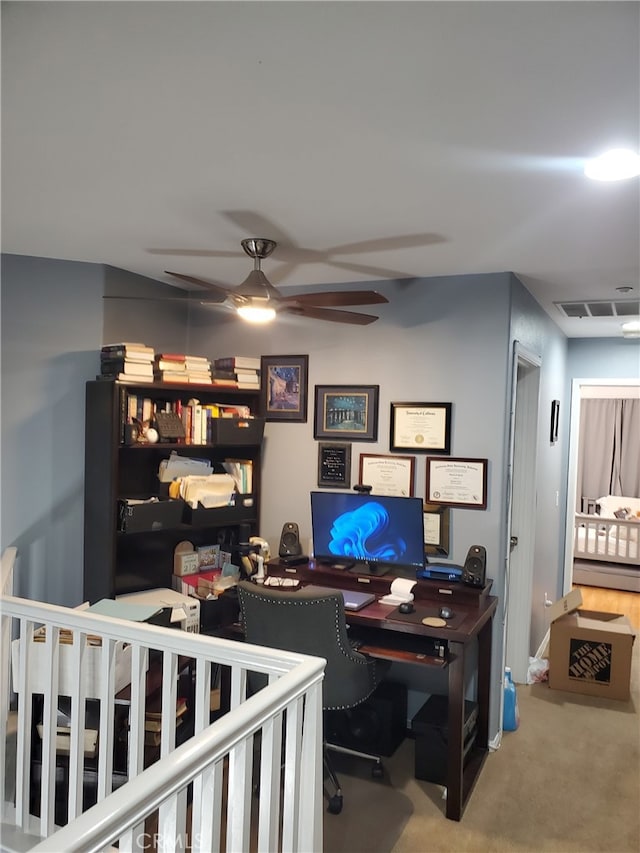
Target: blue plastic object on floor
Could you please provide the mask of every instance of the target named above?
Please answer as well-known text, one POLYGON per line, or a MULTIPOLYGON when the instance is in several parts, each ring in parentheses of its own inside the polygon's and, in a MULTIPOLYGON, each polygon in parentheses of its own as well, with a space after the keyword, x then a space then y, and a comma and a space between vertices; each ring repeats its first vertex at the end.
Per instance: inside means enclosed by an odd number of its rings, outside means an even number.
POLYGON ((518 728, 519 722, 519 715, 516 688, 513 682, 510 668, 506 666, 504 680, 504 697, 503 720, 503 731, 514 731, 518 728))

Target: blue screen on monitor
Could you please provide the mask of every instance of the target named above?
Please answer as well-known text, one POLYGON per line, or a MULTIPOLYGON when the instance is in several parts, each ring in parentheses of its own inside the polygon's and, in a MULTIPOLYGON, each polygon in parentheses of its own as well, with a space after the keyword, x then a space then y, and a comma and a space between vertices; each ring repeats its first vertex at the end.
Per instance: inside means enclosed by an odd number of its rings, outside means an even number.
POLYGON ((314 558, 318 561, 338 564, 355 561, 376 566, 421 568, 425 565, 423 503, 420 497, 381 496, 366 494, 311 492, 311 515, 314 558))

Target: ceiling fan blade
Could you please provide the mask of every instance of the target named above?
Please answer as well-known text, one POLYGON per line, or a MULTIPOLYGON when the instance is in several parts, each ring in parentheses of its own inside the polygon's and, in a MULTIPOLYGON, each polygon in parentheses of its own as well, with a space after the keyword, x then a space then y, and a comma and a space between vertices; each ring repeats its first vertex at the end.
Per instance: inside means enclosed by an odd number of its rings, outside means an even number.
POLYGON ((213 294, 218 294, 221 302, 225 300, 232 290, 214 282, 187 275, 169 271, 165 271, 165 273, 188 283, 195 284, 203 287, 213 294))
POLYGON ((359 291, 344 291, 309 293, 300 294, 293 296, 282 296, 280 303, 297 303, 305 306, 330 307, 368 305, 372 304, 387 303, 388 299, 383 295, 373 290, 363 290, 359 291))
POLYGON ((295 246, 296 244, 290 235, 272 221, 258 212, 246 210, 225 210, 220 213, 250 235, 260 235, 276 241, 278 245, 295 246))
POLYGON ((191 257, 237 258, 245 256, 242 252, 217 250, 199 249, 172 248, 148 248, 145 250, 148 254, 159 255, 191 257))
POLYGON ((332 260, 327 262, 328 265, 333 267, 363 274, 369 277, 374 276, 378 278, 380 277, 393 280, 408 277, 410 274, 396 270, 392 270, 387 268, 370 266, 365 264, 353 263, 332 260))
POLYGON ((191 292, 184 291, 192 295, 178 296, 168 296, 164 295, 150 296, 114 295, 103 295, 102 299, 112 299, 136 301, 163 302, 170 301, 179 302, 183 304, 212 305, 218 306, 222 304, 224 300, 209 297, 191 292))
POLYGON ((329 254, 350 254, 367 253, 379 251, 389 251, 401 249, 414 248, 445 242, 445 238, 441 234, 431 233, 416 233, 356 242, 335 246, 325 251, 329 254))
POLYGON ((379 319, 377 316, 353 312, 330 309, 304 305, 297 305, 283 305, 281 309, 295 315, 310 318, 355 325, 367 325, 379 319))

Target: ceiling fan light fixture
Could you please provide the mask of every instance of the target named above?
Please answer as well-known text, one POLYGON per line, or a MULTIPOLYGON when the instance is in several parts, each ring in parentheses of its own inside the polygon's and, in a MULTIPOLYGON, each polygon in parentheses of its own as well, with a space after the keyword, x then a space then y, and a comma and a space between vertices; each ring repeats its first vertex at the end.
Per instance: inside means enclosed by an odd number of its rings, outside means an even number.
POLYGON ((236 312, 242 319, 255 324, 263 324, 268 323, 274 320, 276 316, 276 311, 271 305, 266 304, 266 300, 258 299, 250 299, 247 303, 237 307, 236 312))
POLYGON ((634 319, 636 320, 629 321, 622 324, 621 325, 623 337, 628 338, 640 338, 640 319, 634 319))
POLYGON ((612 149, 595 158, 588 160, 585 165, 584 172, 586 176, 594 180, 603 181, 617 181, 632 178, 640 175, 640 154, 627 149, 612 149))

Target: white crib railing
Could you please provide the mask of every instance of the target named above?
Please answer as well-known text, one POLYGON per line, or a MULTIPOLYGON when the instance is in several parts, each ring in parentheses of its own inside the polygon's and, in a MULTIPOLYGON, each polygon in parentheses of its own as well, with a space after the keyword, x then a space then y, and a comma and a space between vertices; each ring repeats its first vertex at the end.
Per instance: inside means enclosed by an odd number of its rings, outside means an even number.
POLYGON ((41 840, 31 850, 101 851, 117 841, 120 851, 150 850, 237 851, 320 851, 322 847, 322 684, 324 660, 117 619, 4 595, 0 600, 2 619, 1 695, 2 703, 0 752, 2 759, 3 849, 29 849, 24 839, 32 834, 41 840), (145 751, 145 719, 154 677, 158 677, 161 714, 159 756, 151 765, 145 751), (193 720, 193 736, 175 748, 179 673, 189 686, 188 710, 193 720), (212 668, 228 685, 229 711, 211 723, 212 668), (250 673, 266 673, 268 685, 247 698, 250 673), (63 731, 57 735, 59 696, 68 696, 63 731), (84 801, 83 790, 93 787, 92 800, 84 801), (84 710, 98 711, 95 724, 84 710), (95 756, 92 749, 94 729, 97 733, 95 756))

